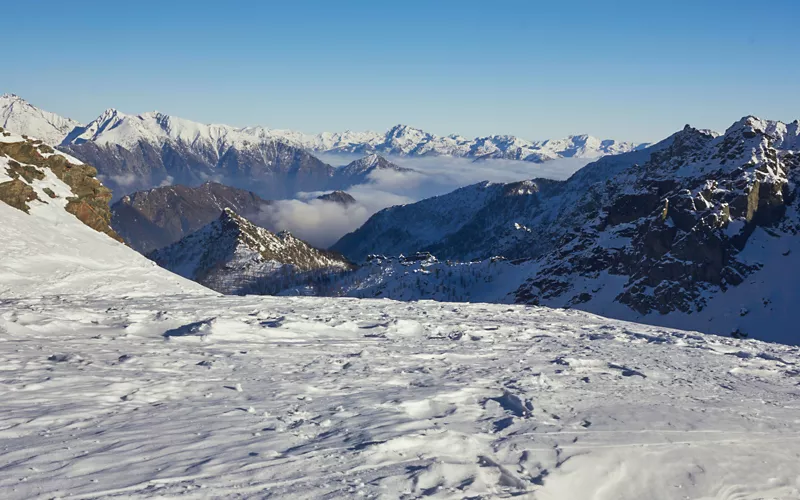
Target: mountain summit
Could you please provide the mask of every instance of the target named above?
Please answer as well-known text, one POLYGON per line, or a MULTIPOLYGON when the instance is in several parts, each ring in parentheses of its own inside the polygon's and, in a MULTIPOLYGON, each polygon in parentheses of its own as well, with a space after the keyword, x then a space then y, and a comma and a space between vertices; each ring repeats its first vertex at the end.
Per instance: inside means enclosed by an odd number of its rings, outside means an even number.
POLYGON ((0 98, 0 126, 12 132, 41 140, 48 144, 57 145, 61 143, 65 136, 75 128, 80 125, 77 121, 42 110, 34 106, 15 94, 2 94, 0 98))
POLYGON ((145 254, 173 243, 194 232, 218 218, 225 208, 231 208, 237 213, 249 216, 256 214, 265 206, 273 202, 263 199, 253 192, 227 186, 214 182, 207 182, 195 188, 181 185, 159 187, 126 195, 111 206, 113 227, 131 247, 145 254))
POLYGON ((255 291, 267 281, 297 273, 321 270, 346 270, 351 268, 351 264, 338 254, 315 248, 286 232, 276 234, 253 224, 226 207, 218 219, 169 246, 151 253, 147 256, 165 268, 222 293, 237 294, 255 291))

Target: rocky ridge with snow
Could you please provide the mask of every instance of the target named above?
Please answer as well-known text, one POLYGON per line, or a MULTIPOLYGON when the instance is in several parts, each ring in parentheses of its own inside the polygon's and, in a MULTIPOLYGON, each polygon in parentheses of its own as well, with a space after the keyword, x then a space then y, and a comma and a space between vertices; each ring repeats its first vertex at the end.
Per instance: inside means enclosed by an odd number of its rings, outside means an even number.
POLYGON ((35 205, 55 205, 70 213, 86 225, 115 239, 120 238, 109 225, 111 216, 108 205, 112 193, 96 179, 96 170, 72 157, 55 151, 52 147, 39 140, 18 136, 0 127, 0 200, 28 214, 35 205))
POLYGON ((215 220, 221 215, 226 207, 245 217, 258 214, 261 209, 272 202, 261 198, 253 192, 235 188, 212 182, 207 182, 195 188, 181 185, 160 187, 127 195, 111 206, 112 216, 111 225, 131 247, 145 254, 176 242, 215 220))
MULTIPOLYGON (((527 278, 524 283, 510 279, 487 296, 497 301, 515 300, 519 302, 579 308, 609 316, 730 335, 751 336, 794 343, 800 342, 794 330, 792 301, 797 297, 793 277, 800 269, 798 262, 800 219, 796 205, 798 165, 798 122, 787 124, 745 117, 720 136, 688 127, 646 150, 605 158, 589 165, 564 182, 536 180, 505 185, 485 183, 456 190, 451 194, 379 212, 357 231, 346 236, 332 247, 354 260, 363 260, 368 253, 396 254, 424 250, 443 258, 463 261, 500 255, 520 260, 515 275, 527 278)), ((425 298, 434 292, 425 292, 416 297, 425 298)))
POLYGON ((276 279, 289 278, 299 273, 317 271, 321 273, 350 270, 353 266, 345 259, 336 253, 315 248, 285 231, 275 234, 250 222, 226 206, 219 218, 177 242, 148 254, 151 259, 159 265, 181 276, 223 293, 233 294, 256 293, 259 287, 276 279))
POLYGON ((563 214, 572 223, 552 252, 543 258, 536 273, 517 292, 517 300, 532 303, 586 304, 586 308, 601 307, 600 303, 611 301, 627 306, 642 315, 679 313, 700 315, 719 297, 739 295, 731 291, 741 286, 757 296, 739 310, 742 325, 725 334, 746 335, 754 330, 753 318, 771 314, 787 278, 780 279, 768 268, 785 268, 789 277, 795 268, 793 250, 799 241, 800 221, 796 204, 800 156, 800 123, 787 124, 745 116, 718 138, 687 127, 667 149, 652 155, 650 161, 627 170, 606 183, 596 184, 583 200, 592 203, 563 214), (770 283, 756 291, 753 280, 768 279, 770 283))
POLYGON ((335 169, 302 149, 257 131, 220 125, 205 125, 154 112, 141 115, 127 115, 111 108, 87 126, 75 128, 62 142, 61 148, 76 156, 101 166, 104 181, 112 186, 119 195, 163 185, 175 184, 196 185, 212 180, 243 189, 251 190, 266 198, 288 198, 301 191, 315 191, 330 188, 335 169))

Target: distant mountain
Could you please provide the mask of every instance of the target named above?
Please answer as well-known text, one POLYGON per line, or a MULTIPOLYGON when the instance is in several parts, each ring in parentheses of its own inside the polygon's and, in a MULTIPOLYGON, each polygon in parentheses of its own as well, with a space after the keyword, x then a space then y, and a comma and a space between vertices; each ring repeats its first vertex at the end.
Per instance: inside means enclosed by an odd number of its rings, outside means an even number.
POLYGON ((220 125, 205 125, 157 113, 148 113, 141 115, 126 115, 113 109, 107 111, 88 125, 74 129, 62 142, 62 149, 98 165, 106 183, 113 187, 116 193, 123 194, 164 184, 197 185, 210 180, 253 191, 264 197, 277 199, 293 197, 296 192, 325 190, 331 187, 335 169, 303 150, 253 129, 241 129, 220 125))
POLYGON ((317 271, 336 272, 350 269, 352 265, 340 255, 329 251, 317 249, 285 232, 275 234, 248 221, 229 208, 225 208, 218 219, 169 246, 147 255, 159 265, 176 273, 222 293, 251 293, 273 280, 287 279, 298 273, 317 271))
POLYGON ((623 153, 643 148, 648 145, 597 139, 588 135, 575 135, 562 139, 533 142, 507 135, 496 135, 470 139, 455 135, 440 137, 406 125, 397 125, 384 134, 371 132, 356 134, 350 133, 313 136, 285 137, 313 151, 333 153, 376 153, 401 156, 436 156, 440 155, 480 159, 508 159, 541 163, 549 160, 568 157, 585 158, 594 158, 606 155, 623 153))
POLYGON ((207 125, 155 112, 131 116, 110 108, 89 124, 84 125, 39 109, 14 95, 5 95, 0 100, 0 116, 8 128, 15 132, 45 139, 80 159, 97 167, 101 180, 113 190, 115 198, 137 191, 169 184, 197 185, 210 180, 253 191, 266 198, 276 199, 293 197, 296 193, 348 188, 355 182, 339 175, 334 182, 335 169, 314 157, 312 153, 380 154, 413 157, 443 155, 477 159, 509 159, 541 163, 549 160, 566 157, 592 158, 640 149, 646 145, 597 139, 587 135, 579 135, 557 140, 530 142, 513 136, 497 135, 470 139, 455 135, 440 137, 409 126, 397 125, 385 133, 361 132, 324 133, 313 135, 292 131, 254 127, 237 128, 225 125, 207 125))
POLYGON ((315 199, 327 202, 331 202, 336 203, 345 207, 349 206, 356 203, 356 199, 352 196, 346 192, 339 190, 316 197, 318 198, 315 199))
POLYGON ((185 236, 198 230, 219 217, 225 208, 229 208, 246 216, 258 213, 262 207, 271 203, 250 191, 235 188, 212 182, 207 182, 197 187, 189 187, 180 185, 160 187, 127 195, 112 205, 112 226, 131 247, 143 253, 147 253, 178 241, 185 236))
POLYGON ((354 185, 367 183, 373 180, 373 176, 381 173, 390 172, 405 174, 417 173, 417 171, 409 168, 401 167, 391 162, 382 156, 374 153, 371 153, 338 169, 335 174, 336 183, 343 185, 354 185))
POLYGON ((77 121, 54 114, 37 108, 15 94, 2 94, 0 98, 0 126, 12 132, 22 135, 27 135, 33 138, 39 139, 50 145, 56 146, 60 144, 67 134, 80 125, 77 121))

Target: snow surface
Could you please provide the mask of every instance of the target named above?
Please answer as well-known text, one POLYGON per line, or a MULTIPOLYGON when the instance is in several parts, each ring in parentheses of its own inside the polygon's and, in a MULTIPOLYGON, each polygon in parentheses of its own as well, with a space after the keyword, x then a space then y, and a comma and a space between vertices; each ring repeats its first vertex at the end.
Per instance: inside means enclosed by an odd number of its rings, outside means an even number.
POLYGON ((421 302, 416 304, 354 299, 177 297, 165 295, 123 301, 111 295, 97 298, 38 296, 4 301, 0 307, 0 362, 3 367, 1 430, 5 466, 0 471, 0 487, 8 500, 73 495, 78 498, 135 497, 220 497, 337 498, 346 497, 411 498, 507 497, 519 494, 538 499, 798 498, 800 494, 800 392, 797 386, 799 354, 796 348, 713 337, 608 320, 581 312, 520 307, 421 302))
POLYGON ((519 306, 352 299, 276 297, 222 297, 156 267, 130 249, 84 226, 55 203, 32 202, 30 215, 0 203, 0 445, 3 456, 0 483, 3 498, 218 498, 223 497, 336 498, 363 496, 369 498, 463 498, 606 499, 765 498, 800 498, 800 352, 797 347, 717 337, 611 320, 578 311, 519 306))

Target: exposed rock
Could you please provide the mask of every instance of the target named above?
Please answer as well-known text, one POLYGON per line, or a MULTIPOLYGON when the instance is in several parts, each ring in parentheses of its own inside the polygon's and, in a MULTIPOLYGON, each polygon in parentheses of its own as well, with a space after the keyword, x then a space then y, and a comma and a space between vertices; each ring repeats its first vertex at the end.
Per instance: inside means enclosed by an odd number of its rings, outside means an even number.
POLYGON ((30 209, 28 203, 34 200, 39 200, 38 196, 32 187, 28 184, 19 179, 0 183, 0 199, 11 206, 28 213, 30 209))
POLYGON ((147 253, 174 243, 219 218, 225 208, 229 208, 246 216, 258 214, 261 208, 271 203, 250 191, 239 189, 213 182, 208 182, 196 187, 178 185, 161 187, 134 193, 124 197, 111 206, 113 216, 111 225, 131 247, 143 253, 147 253))
POLYGON ((28 211, 27 202, 39 199, 30 184, 45 179, 44 169, 49 170, 59 179, 69 186, 74 196, 67 198, 66 210, 74 215, 88 226, 120 241, 119 237, 109 226, 111 215, 108 204, 111 198, 111 191, 102 185, 96 178, 96 170, 88 165, 72 163, 64 156, 57 154, 50 154, 41 142, 28 139, 18 142, 0 142, 0 155, 9 157, 7 175, 15 178, 10 185, 4 188, 5 195, 2 199, 13 206, 28 211))

